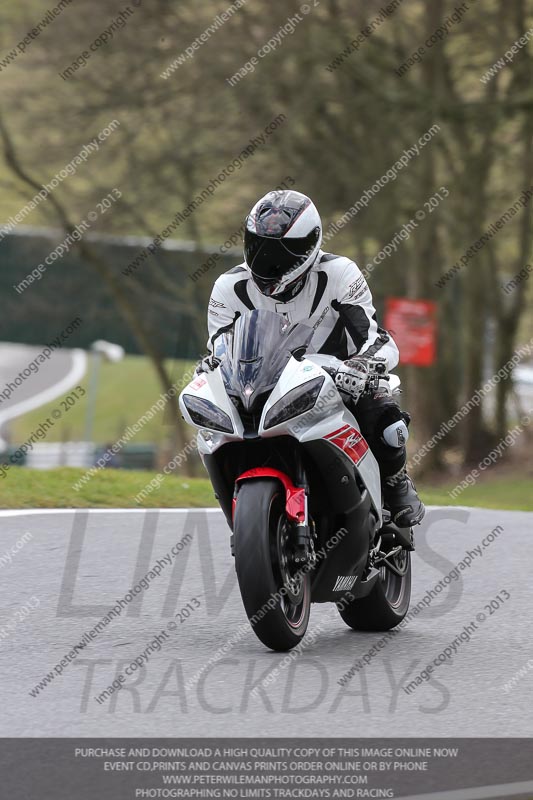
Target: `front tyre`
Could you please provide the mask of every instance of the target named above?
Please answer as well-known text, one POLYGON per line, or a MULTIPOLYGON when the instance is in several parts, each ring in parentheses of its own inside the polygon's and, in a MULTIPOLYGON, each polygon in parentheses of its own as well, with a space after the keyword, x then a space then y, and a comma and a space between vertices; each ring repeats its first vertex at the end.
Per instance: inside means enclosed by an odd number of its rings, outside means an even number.
POLYGON ((340 615, 346 624, 354 630, 369 631, 385 631, 396 627, 404 618, 408 611, 411 594, 411 565, 410 552, 404 549, 391 559, 392 569, 386 566, 381 567, 379 576, 373 588, 367 596, 352 602, 339 610, 340 615))
POLYGON ((306 632, 310 611, 310 576, 293 564, 290 536, 290 528, 285 511, 285 495, 278 481, 266 478, 247 481, 243 483, 238 493, 234 521, 234 542, 235 564, 239 586, 246 613, 256 635, 265 646, 276 651, 287 651, 298 644, 306 632))

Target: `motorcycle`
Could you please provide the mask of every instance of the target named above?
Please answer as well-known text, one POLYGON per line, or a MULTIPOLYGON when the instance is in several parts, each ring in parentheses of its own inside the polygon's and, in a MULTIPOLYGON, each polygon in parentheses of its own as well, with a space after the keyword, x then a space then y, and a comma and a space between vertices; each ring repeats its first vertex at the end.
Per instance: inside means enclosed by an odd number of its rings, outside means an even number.
MULTIPOLYGON (((333 356, 314 353, 310 345, 313 329, 301 323, 293 324, 277 313, 255 309, 240 316, 215 342, 215 367, 198 375, 180 393, 179 403, 184 419, 198 430, 198 449, 231 532, 230 542, 244 608, 255 633, 262 643, 274 651, 290 650, 302 640, 308 626, 311 603, 335 602, 343 621, 355 631, 384 631, 397 626, 408 612, 411 590, 411 552, 414 548, 412 528, 398 528, 383 507, 379 467, 353 415, 342 398, 333 378, 342 362, 333 356)), ((368 376, 366 391, 374 391, 385 382, 393 393, 399 392, 399 377, 385 374, 384 365, 376 360, 368 376)))

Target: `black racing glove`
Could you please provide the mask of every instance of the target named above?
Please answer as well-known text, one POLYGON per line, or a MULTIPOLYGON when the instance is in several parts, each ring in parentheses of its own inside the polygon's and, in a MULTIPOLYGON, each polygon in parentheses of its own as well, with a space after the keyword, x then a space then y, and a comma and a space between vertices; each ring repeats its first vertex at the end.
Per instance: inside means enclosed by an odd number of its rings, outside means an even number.
POLYGON ((211 372, 219 366, 220 360, 210 354, 201 359, 196 366, 195 370, 195 374, 199 374, 211 372))
POLYGON ((367 358, 355 357, 345 361, 342 367, 340 367, 335 376, 335 383, 339 391, 349 395, 356 403, 365 391, 370 370, 367 358))
POLYGON ((387 368, 385 359, 378 357, 368 357, 363 354, 355 356, 345 361, 343 365, 337 372, 335 376, 335 382, 338 389, 353 398, 356 403, 365 391, 372 391, 377 390, 380 378, 386 378, 387 374, 387 368))

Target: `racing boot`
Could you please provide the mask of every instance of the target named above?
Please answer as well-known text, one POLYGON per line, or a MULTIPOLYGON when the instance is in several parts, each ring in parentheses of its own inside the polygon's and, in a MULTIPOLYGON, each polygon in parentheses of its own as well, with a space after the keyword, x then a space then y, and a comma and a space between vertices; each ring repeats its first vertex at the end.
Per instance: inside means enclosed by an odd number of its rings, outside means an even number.
POLYGON ((400 528, 406 528, 420 523, 425 514, 425 507, 418 495, 414 484, 404 468, 394 475, 387 478, 383 481, 384 504, 391 514, 392 521, 400 528))

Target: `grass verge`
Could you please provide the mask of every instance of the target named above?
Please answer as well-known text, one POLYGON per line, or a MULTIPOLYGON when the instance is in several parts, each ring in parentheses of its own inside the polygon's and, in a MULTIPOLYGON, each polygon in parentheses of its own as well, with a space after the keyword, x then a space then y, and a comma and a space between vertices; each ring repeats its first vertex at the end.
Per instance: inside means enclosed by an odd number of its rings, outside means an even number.
POLYGON ((424 502, 428 505, 463 506, 481 507, 489 509, 533 511, 533 494, 532 481, 516 476, 507 475, 503 477, 492 477, 467 488, 458 497, 451 499, 448 493, 454 489, 456 484, 452 483, 437 487, 424 485, 417 485, 424 502))
POLYGON ((49 470, 36 470, 16 467, 11 469, 1 483, 0 508, 138 508, 177 507, 207 507, 217 505, 210 482, 206 479, 187 479, 170 475, 139 506, 133 498, 154 478, 154 472, 107 469, 101 470, 77 492, 72 486, 85 474, 86 470, 66 467, 49 470))
MULTIPOLYGON (((130 508, 217 507, 210 481, 203 478, 187 479, 171 475, 165 478, 159 487, 149 494, 141 504, 137 504, 133 498, 154 478, 154 472, 106 469, 100 471, 77 492, 72 487, 85 473, 85 469, 61 468, 45 471, 14 467, 1 482, 0 508, 130 508)), ((447 492, 454 488, 453 484, 438 487, 419 485, 421 495, 426 505, 469 506, 493 509, 533 511, 533 496, 531 480, 508 476, 488 480, 470 487, 452 501, 447 492)))

